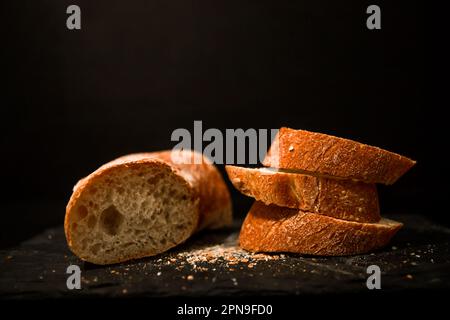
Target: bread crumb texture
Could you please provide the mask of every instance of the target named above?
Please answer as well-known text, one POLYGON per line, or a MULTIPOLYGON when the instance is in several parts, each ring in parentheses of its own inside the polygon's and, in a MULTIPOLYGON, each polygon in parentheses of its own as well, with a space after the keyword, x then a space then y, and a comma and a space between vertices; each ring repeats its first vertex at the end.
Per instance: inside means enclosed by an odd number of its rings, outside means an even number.
POLYGON ((72 251, 82 259, 99 264, 113 263, 141 257, 154 255, 167 250, 184 241, 194 232, 198 221, 198 202, 193 199, 191 190, 186 182, 182 179, 167 165, 161 162, 155 161, 144 164, 131 163, 126 165, 110 167, 79 183, 68 205, 65 225, 67 240, 72 251))

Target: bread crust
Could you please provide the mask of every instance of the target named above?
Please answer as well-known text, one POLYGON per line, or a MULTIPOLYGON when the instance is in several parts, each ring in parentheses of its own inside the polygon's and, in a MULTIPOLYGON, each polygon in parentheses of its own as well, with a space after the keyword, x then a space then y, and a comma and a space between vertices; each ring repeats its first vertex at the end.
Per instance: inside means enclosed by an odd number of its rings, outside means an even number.
POLYGON ((268 205, 273 204, 279 206, 317 213, 345 220, 363 222, 376 222, 380 220, 379 206, 377 190, 375 184, 368 184, 346 180, 339 180, 303 174, 299 174, 266 169, 253 169, 227 165, 226 170, 233 185, 242 193, 268 205))
POLYGON ((172 161, 170 156, 171 150, 148 153, 140 153, 124 156, 116 159, 103 165, 86 177, 80 180, 74 187, 73 192, 67 205, 64 224, 64 228, 67 242, 69 247, 73 253, 83 260, 98 264, 111 264, 154 255, 168 250, 177 244, 168 244, 166 248, 158 252, 141 252, 141 254, 130 256, 122 256, 113 261, 104 262, 100 260, 93 261, 79 254, 79 250, 74 247, 70 225, 71 218, 78 201, 84 192, 88 192, 96 183, 100 178, 108 175, 120 170, 139 170, 144 166, 157 167, 160 171, 173 174, 181 185, 183 185, 190 193, 192 202, 196 208, 193 214, 193 227, 185 236, 183 241, 197 231, 207 228, 217 228, 230 225, 232 221, 232 211, 231 200, 228 189, 217 168, 206 160, 201 164, 177 164, 172 161))
POLYGON ((340 178, 357 180, 368 183, 380 183, 389 185, 394 183, 405 173, 415 165, 415 161, 398 154, 350 140, 324 134, 292 129, 283 127, 279 131, 264 160, 263 165, 269 167, 290 169, 307 171, 340 178))
POLYGON ((255 202, 251 208, 242 226, 240 234, 240 247, 252 252, 286 252, 324 256, 337 256, 361 254, 378 249, 386 245, 401 227, 402 223, 387 219, 383 219, 378 223, 361 223, 336 219, 331 217, 305 212, 299 210, 274 206, 267 206, 260 202, 255 202))

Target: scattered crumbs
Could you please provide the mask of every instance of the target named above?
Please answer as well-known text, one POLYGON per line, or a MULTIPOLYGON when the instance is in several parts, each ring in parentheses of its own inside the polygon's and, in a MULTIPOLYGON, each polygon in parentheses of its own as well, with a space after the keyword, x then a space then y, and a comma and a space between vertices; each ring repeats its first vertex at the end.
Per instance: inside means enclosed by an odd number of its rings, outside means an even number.
POLYGON ((430 260, 431 263, 434 263, 434 259, 432 257, 430 260))
POLYGON ((44 278, 41 274, 39 277, 40 280, 43 280, 44 278))
POLYGON ((158 271, 160 272, 157 272, 156 276, 157 274, 157 276, 161 276, 162 272, 158 271))
POLYGON ((162 262, 162 259, 158 259, 157 262, 162 262))
POLYGON ((408 279, 413 279, 413 276, 411 274, 407 274, 405 277, 408 279))
POLYGON ((396 246, 392 246, 392 250, 397 250, 397 247, 396 246))
POLYGON ((187 278, 188 281, 190 281, 194 280, 194 276, 192 275, 188 275, 187 278))
POLYGON ((215 277, 213 277, 211 281, 214 283, 215 283, 217 278, 215 277))
POLYGON ((47 238, 49 239, 47 240, 52 240, 53 239, 53 235, 52 234, 48 234, 47 238))
POLYGON ((411 262, 411 265, 416 266, 417 266, 417 263, 415 262, 411 262))
POLYGON ((403 260, 402 263, 405 264, 409 261, 406 260, 403 260))
POLYGON ((54 269, 52 269, 52 273, 55 273, 57 271, 54 269))
POLYGON ((374 256, 375 256, 375 253, 372 253, 369 255, 374 256))
POLYGON ((418 258, 422 257, 419 255, 414 256, 417 258, 418 258))
POLYGON ((98 282, 98 278, 99 277, 95 276, 92 281, 94 282, 98 282))
POLYGON ((127 294, 128 292, 128 290, 126 288, 122 290, 123 295, 124 294, 127 294))
POLYGON ((290 151, 290 152, 294 150, 294 147, 291 145, 288 150, 290 151))
POLYGON ((11 255, 9 255, 5 257, 6 260, 10 260, 14 257, 11 255))
POLYGON ((415 252, 413 252, 409 255, 414 256, 416 255, 415 252))
POLYGON ((236 278, 231 278, 231 279, 233 283, 233 285, 237 286, 238 284, 238 283, 236 278))
POLYGON ((269 261, 285 259, 285 255, 256 253, 250 253, 239 247, 235 241, 231 243, 227 243, 209 246, 207 245, 199 245, 188 251, 173 253, 161 259, 161 264, 172 264, 176 265, 177 270, 189 269, 196 272, 216 271, 216 267, 211 268, 211 264, 218 265, 230 271, 241 269, 242 265, 252 268, 260 261, 269 261))

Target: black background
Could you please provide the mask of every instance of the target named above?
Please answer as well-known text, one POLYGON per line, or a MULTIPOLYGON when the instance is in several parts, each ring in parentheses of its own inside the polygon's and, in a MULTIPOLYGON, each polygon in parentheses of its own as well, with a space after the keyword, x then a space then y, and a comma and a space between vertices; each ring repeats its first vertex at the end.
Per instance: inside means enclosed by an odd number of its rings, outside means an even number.
MULTIPOLYGON (((378 2, 382 11, 382 30, 367 30, 366 25, 366 7, 373 2, 357 1, 186 1, 182 0, 96 1, 6 1, 2 3, 3 44, 1 52, 2 70, 1 144, 2 218, 1 247, 10 246, 46 227, 63 223, 65 205, 76 181, 109 160, 126 153, 166 149, 175 146, 169 139, 175 128, 193 129, 193 120, 203 120, 203 128, 276 128, 287 126, 332 134, 379 146, 418 160, 418 165, 391 187, 379 187, 382 212, 424 214, 442 223, 448 223, 447 214, 433 207, 439 202, 437 182, 442 181, 440 163, 435 162, 429 128, 440 118, 431 111, 431 102, 427 88, 435 79, 428 74, 429 53, 436 49, 429 35, 436 22, 427 16, 429 8, 412 1, 378 2), (82 12, 82 29, 74 31, 66 29, 66 9, 69 4, 79 4, 82 12)), ((242 217, 252 201, 232 190, 236 216, 242 217)))

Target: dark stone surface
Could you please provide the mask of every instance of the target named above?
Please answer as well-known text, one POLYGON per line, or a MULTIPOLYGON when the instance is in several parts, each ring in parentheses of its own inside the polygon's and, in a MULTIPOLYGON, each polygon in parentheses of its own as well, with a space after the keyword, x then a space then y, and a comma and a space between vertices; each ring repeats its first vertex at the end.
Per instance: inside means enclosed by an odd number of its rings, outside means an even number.
POLYGON ((382 269, 381 287, 383 292, 405 292, 416 289, 433 291, 450 288, 450 256, 449 252, 450 230, 434 224, 419 216, 401 216, 393 217, 405 223, 405 227, 398 234, 387 248, 370 254, 348 257, 312 257, 296 255, 285 255, 285 259, 262 261, 258 261, 252 269, 245 262, 230 266, 220 261, 211 264, 198 263, 195 270, 189 265, 180 266, 178 261, 168 264, 167 260, 171 255, 188 250, 194 246, 235 242, 239 229, 239 223, 229 230, 225 230, 199 234, 180 247, 160 256, 104 267, 82 262, 69 251, 66 245, 62 227, 50 229, 12 249, 0 251, 0 297, 16 299, 52 298, 89 297, 141 297, 160 296, 276 295, 295 294, 299 295, 320 294, 363 293, 369 291, 366 286, 367 273, 366 269, 369 265, 376 264, 382 269), (80 265, 82 272, 82 290, 69 291, 66 287, 66 267, 71 264, 80 265), (190 281, 186 279, 188 275, 195 277, 190 281))

